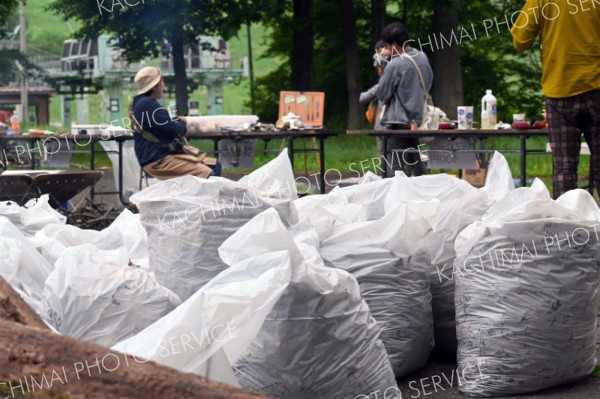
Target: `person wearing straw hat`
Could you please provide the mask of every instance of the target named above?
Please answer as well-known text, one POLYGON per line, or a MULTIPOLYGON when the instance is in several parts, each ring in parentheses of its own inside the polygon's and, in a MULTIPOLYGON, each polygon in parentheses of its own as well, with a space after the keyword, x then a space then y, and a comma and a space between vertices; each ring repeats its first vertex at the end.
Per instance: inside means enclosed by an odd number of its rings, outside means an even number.
POLYGON ((130 110, 130 117, 134 131, 135 151, 139 163, 145 172, 155 178, 162 180, 188 175, 204 178, 215 175, 220 175, 220 164, 213 158, 206 157, 205 154, 195 155, 184 153, 183 148, 187 131, 187 121, 185 117, 172 118, 169 112, 161 106, 158 101, 164 94, 164 82, 160 70, 154 67, 144 67, 136 74, 134 81, 138 90, 130 110))

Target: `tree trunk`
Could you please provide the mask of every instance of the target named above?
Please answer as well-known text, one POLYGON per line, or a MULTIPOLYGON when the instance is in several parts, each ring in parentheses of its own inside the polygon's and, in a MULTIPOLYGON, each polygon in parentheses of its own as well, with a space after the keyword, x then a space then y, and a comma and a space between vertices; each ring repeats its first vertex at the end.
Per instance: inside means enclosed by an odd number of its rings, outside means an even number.
POLYGON ((29 397, 33 393, 35 398, 68 398, 83 397, 93 399, 115 398, 208 399, 230 398, 235 399, 267 398, 262 395, 254 394, 187 373, 183 373, 173 369, 104 348, 40 329, 6 321, 0 321, 0 393, 2 397, 29 397))
POLYGON ((349 105, 348 110, 348 129, 359 129, 362 123, 364 116, 364 112, 358 101, 362 88, 362 82, 357 41, 356 17, 353 0, 340 0, 344 45, 347 80, 348 94, 348 101, 349 105))
POLYGON ((293 91, 308 91, 313 89, 313 82, 314 39, 313 28, 313 4, 312 0, 293 0, 293 6, 294 10, 293 23, 294 28, 293 32, 292 55, 291 61, 292 67, 291 85, 293 91))
POLYGON ((186 68, 184 56, 183 31, 181 26, 176 24, 174 30, 171 35, 171 42, 174 72, 175 78, 176 106, 177 114, 181 116, 188 115, 188 102, 187 79, 186 68))
POLYGON ((435 1, 433 24, 433 32, 437 35, 440 45, 433 54, 434 74, 434 86, 433 95, 435 105, 445 111, 450 119, 456 119, 457 113, 457 106, 465 105, 463 96, 461 62, 460 57, 460 47, 455 40, 460 40, 461 32, 457 29, 458 25, 458 12, 448 1, 440 0, 435 1), (443 35, 446 40, 443 44, 443 49, 440 35, 443 35), (447 45, 449 41, 453 45, 447 45))
MULTIPOLYGON (((374 47, 381 38, 381 33, 383 29, 385 24, 386 12, 386 0, 371 0, 371 53, 374 54, 375 49, 374 47)), ((377 83, 378 77, 377 72, 375 68, 371 68, 371 79, 373 83, 377 83)))
POLYGON ((2 320, 19 323, 28 326, 48 330, 47 325, 42 320, 21 297, 1 276, 0 278, 0 320, 2 320))
MULTIPOLYGON (((385 18, 386 14, 385 7, 385 0, 371 0, 371 54, 375 54, 375 46, 380 39, 381 41, 381 32, 385 24, 385 18)), ((371 81, 375 84, 379 78, 377 75, 377 71, 375 68, 371 68, 371 81)))

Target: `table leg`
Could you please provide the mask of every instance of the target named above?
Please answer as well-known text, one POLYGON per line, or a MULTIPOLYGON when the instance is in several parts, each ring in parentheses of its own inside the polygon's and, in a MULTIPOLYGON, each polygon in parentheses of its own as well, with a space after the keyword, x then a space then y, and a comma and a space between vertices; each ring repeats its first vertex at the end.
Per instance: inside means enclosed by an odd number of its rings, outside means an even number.
POLYGON ((521 135, 520 137, 521 157, 520 161, 521 171, 521 187, 525 187, 527 186, 526 165, 526 142, 527 138, 525 135, 521 135))
MULTIPOLYGON (((90 168, 91 170, 95 170, 95 142, 91 139, 90 146, 90 168)), ((92 202, 96 201, 95 200, 95 185, 93 185, 90 192, 90 197, 92 202)))
POLYGON ((288 140, 288 153, 292 167, 292 170, 294 170, 294 138, 292 137, 291 136, 288 140))
POLYGON ((324 145, 325 141, 325 137, 321 136, 319 136, 319 146, 320 168, 320 175, 319 179, 320 179, 321 190, 321 194, 325 194, 326 193, 325 184, 325 149, 324 145))
MULTIPOLYGON (((36 162, 35 153, 35 149, 32 153, 31 149, 29 149, 30 160, 30 164, 31 170, 35 170, 36 162)), ((36 140, 32 140, 31 143, 32 147, 35 144, 36 140)))
POLYGON ((382 152, 381 156, 383 156, 382 175, 383 178, 387 178, 388 174, 388 165, 387 159, 388 149, 388 141, 387 143, 388 138, 387 136, 383 136, 381 137, 382 141, 382 152))
POLYGON ((124 141, 120 140, 118 142, 118 158, 119 170, 118 183, 119 199, 123 205, 127 206, 129 204, 125 201, 124 201, 122 196, 123 192, 123 145, 124 141))

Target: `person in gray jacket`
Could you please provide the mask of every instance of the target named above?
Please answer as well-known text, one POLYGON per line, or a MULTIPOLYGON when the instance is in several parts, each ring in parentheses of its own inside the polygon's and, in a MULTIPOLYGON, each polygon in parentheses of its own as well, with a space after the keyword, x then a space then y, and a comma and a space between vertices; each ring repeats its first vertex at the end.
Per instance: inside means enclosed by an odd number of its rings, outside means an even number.
MULTIPOLYGON (((386 26, 382 32, 382 38, 391 54, 391 60, 380 79, 376 93, 378 99, 385 107, 382 113, 381 124, 388 129, 403 129, 410 128, 411 123, 421 124, 423 117, 423 110, 426 94, 422 89, 418 71, 414 63, 406 57, 411 57, 416 63, 424 79, 426 88, 430 91, 433 81, 433 73, 426 55, 407 45, 410 40, 410 35, 405 25, 399 22, 386 26)), ((403 163, 409 167, 407 171, 409 175, 417 176, 427 173, 418 153, 405 153, 401 150, 412 148, 418 150, 419 139, 394 138, 388 141, 390 150, 400 150, 392 155, 392 169, 397 170, 402 169, 403 163)))

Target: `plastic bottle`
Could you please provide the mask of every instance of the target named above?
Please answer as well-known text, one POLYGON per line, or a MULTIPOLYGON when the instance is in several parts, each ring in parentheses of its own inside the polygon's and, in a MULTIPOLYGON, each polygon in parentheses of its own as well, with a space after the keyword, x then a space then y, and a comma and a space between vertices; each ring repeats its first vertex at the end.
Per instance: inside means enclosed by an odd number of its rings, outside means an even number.
POLYGON ((19 134, 20 132, 20 119, 17 113, 16 112, 11 116, 10 120, 11 128, 10 130, 14 133, 12 134, 19 134))
POLYGON ((497 122, 497 101, 496 97, 492 95, 492 90, 486 90, 486 95, 482 99, 481 125, 481 129, 495 129, 497 122))

